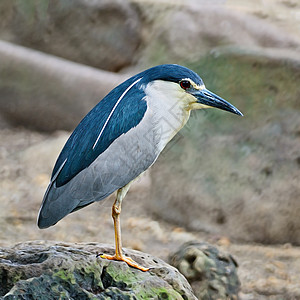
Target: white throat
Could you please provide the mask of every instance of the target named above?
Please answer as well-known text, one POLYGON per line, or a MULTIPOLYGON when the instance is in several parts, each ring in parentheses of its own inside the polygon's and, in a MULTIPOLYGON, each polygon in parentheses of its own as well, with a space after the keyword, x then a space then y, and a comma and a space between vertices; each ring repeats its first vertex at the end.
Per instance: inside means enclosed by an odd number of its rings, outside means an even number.
POLYGON ((180 88, 180 86, 176 83, 161 80, 157 80, 147 85, 145 90, 149 111, 152 115, 153 125, 160 136, 160 141, 158 147, 160 152, 166 145, 186 123, 188 121, 190 114, 189 105, 193 99, 193 97, 180 88))

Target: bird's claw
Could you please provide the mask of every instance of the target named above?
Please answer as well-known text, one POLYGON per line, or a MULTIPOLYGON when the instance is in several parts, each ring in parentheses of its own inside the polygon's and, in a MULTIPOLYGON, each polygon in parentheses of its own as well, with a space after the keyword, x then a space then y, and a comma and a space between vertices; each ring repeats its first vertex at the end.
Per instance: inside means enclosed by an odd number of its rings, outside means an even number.
POLYGON ((141 266, 129 257, 124 257, 123 255, 121 256, 114 255, 100 254, 102 255, 98 255, 102 258, 112 260, 123 261, 127 263, 130 266, 145 272, 149 270, 149 268, 144 268, 146 267, 141 266))

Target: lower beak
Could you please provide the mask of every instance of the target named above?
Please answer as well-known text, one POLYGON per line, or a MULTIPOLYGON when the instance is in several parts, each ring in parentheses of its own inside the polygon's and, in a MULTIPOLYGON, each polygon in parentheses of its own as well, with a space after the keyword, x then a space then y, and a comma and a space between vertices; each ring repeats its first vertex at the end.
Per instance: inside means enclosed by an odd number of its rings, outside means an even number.
POLYGON ((206 89, 202 89, 192 93, 193 96, 197 99, 197 103, 200 103, 204 105, 221 109, 238 115, 243 116, 243 115, 238 109, 228 102, 215 94, 206 89))

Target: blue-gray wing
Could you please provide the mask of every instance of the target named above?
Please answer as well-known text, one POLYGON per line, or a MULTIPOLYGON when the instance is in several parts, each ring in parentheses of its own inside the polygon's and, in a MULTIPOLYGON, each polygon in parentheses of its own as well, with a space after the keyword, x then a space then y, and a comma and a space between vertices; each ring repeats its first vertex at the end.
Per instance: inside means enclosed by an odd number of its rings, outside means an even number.
MULTIPOLYGON (((131 104, 131 113, 123 115, 121 111, 115 111, 110 117, 111 124, 107 123, 101 137, 95 145, 98 136, 91 133, 87 135, 87 130, 96 131, 93 127, 98 126, 96 122, 88 122, 89 115, 83 120, 75 130, 66 144, 59 157, 53 173, 51 181, 44 197, 38 220, 38 226, 41 228, 46 228, 56 223, 66 215, 93 202, 102 200, 118 189, 126 185, 151 166, 156 159, 159 153, 157 148, 158 140, 158 136, 154 129, 150 113, 145 109, 143 114, 139 116, 140 119, 135 126, 127 127, 123 123, 133 121, 127 116, 131 114, 132 118, 136 118, 142 107, 131 104), (101 150, 96 157, 94 152, 97 146, 101 150), (88 144, 84 137, 89 136, 88 144), (104 138, 109 136, 109 142, 104 138)), ((129 92, 122 100, 123 103, 137 97, 133 97, 129 92)), ((146 105, 145 100, 140 98, 146 105)))

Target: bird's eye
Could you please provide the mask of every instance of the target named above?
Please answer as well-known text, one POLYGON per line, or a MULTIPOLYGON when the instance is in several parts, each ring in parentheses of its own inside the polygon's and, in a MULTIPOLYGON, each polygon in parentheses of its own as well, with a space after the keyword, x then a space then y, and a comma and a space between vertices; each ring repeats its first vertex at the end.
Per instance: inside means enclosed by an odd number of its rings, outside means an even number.
POLYGON ((181 82, 180 80, 180 87, 185 90, 191 87, 191 85, 190 81, 186 80, 182 80, 181 82))

